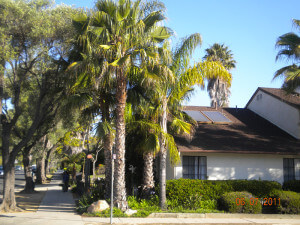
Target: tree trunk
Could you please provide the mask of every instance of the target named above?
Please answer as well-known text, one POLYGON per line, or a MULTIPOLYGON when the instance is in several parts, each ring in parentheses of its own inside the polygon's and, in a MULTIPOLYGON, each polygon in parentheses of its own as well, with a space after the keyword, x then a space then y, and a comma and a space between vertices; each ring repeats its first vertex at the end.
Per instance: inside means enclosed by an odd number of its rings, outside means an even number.
POLYGON ((95 179, 96 171, 96 161, 98 161, 94 159, 93 162, 93 182, 94 182, 96 178, 95 179))
POLYGON ((143 154, 144 164, 143 183, 142 195, 144 198, 148 198, 151 194, 151 192, 154 188, 154 184, 153 167, 153 153, 150 152, 148 153, 143 154))
POLYGON ((85 156, 84 159, 82 170, 82 175, 81 180, 84 184, 85 182, 85 177, 86 163, 87 160, 85 156))
POLYGON ((85 175, 84 174, 85 180, 84 179, 85 187, 85 191, 87 192, 89 188, 89 182, 90 168, 90 164, 89 166, 90 162, 90 159, 86 158, 84 167, 85 167, 84 173, 85 175))
POLYGON ((57 145, 53 145, 55 146, 52 146, 50 150, 48 151, 47 152, 45 160, 45 175, 47 175, 50 171, 50 162, 49 164, 52 152, 56 149, 57 145))
POLYGON ((15 192, 14 193, 15 180, 15 176, 14 165, 15 157, 9 154, 9 136, 11 136, 4 131, 3 130, 2 148, 3 166, 4 170, 3 191, 3 199, 2 203, 0 207, 0 211, 6 212, 21 211, 16 205, 15 192))
POLYGON ((115 151, 116 157, 115 163, 114 184, 114 193, 115 197, 114 201, 116 206, 120 209, 124 211, 128 208, 128 205, 126 197, 125 176, 125 117, 124 112, 125 114, 126 98, 126 79, 121 68, 119 68, 117 72, 117 77, 116 100, 117 100, 116 109, 116 153, 115 151))
POLYGON ((0 117, 1 119, 2 111, 2 102, 3 98, 4 84, 4 76, 5 62, 6 61, 2 60, 0 62, 0 117))
POLYGON ((10 137, 11 125, 7 122, 5 117, 1 117, 2 129, 2 161, 4 170, 3 191, 3 199, 2 203, 0 207, 0 211, 8 212, 21 211, 16 205, 15 192, 14 193, 15 182, 15 178, 14 163, 16 156, 16 154, 10 154, 9 150, 10 142, 10 137))
MULTIPOLYGON (((106 134, 105 134, 103 142, 104 155, 105 173, 105 196, 104 194, 105 199, 109 199, 111 196, 111 162, 113 143, 112 133, 108 133, 106 134)), ((105 101, 103 98, 100 103, 101 110, 102 116, 102 120, 108 123, 110 123, 110 114, 108 101, 105 101)))
POLYGON ((45 183, 46 179, 45 172, 45 153, 43 150, 42 155, 39 159, 38 157, 37 164, 36 181, 37 184, 41 184, 45 183))
MULTIPOLYGON (((166 159, 167 155, 166 142, 164 138, 162 136, 160 144, 160 155, 159 153, 160 159, 160 174, 159 178, 160 188, 160 206, 162 210, 165 210, 167 208, 166 205, 166 159)), ((167 99, 164 98, 162 102, 162 107, 163 113, 160 122, 163 132, 167 133, 167 99)))
POLYGON ((4 174, 4 185, 3 183, 4 194, 3 201, 0 208, 0 211, 7 212, 18 211, 22 211, 17 207, 16 202, 14 188, 15 182, 15 178, 14 161, 10 160, 8 161, 10 162, 4 162, 3 164, 5 173, 4 174))
POLYGON ((30 168, 30 156, 29 158, 30 153, 30 149, 25 149, 23 152, 23 162, 25 178, 25 187, 23 191, 25 193, 33 193, 34 191, 34 184, 32 174, 30 168))

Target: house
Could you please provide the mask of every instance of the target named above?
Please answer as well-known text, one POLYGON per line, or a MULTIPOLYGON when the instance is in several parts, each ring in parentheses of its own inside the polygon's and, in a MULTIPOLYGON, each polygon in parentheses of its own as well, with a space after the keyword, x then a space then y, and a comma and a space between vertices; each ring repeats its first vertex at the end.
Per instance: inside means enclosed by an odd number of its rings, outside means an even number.
POLYGON ((300 98, 298 94, 286 95, 281 89, 258 88, 248 103, 245 108, 222 108, 216 109, 207 107, 189 106, 184 106, 184 111, 198 122, 198 126, 195 130, 193 138, 189 140, 183 137, 175 137, 181 159, 179 165, 173 166, 168 162, 167 169, 167 179, 174 179, 183 178, 217 180, 244 179, 252 179, 273 180, 282 183, 285 181, 295 179, 300 180, 300 135, 299 131, 300 115, 300 98))

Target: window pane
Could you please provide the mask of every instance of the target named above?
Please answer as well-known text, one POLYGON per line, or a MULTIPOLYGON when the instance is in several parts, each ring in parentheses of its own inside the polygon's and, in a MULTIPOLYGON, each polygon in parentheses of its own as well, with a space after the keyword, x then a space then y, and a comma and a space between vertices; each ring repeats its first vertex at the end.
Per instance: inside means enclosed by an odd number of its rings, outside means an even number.
POLYGON ((294 159, 292 158, 284 158, 283 161, 283 167, 284 177, 284 181, 294 180, 295 178, 295 174, 294 159))
POLYGON ((205 156, 198 157, 192 156, 183 156, 182 167, 183 165, 183 178, 198 179, 203 179, 203 180, 207 179, 207 161, 205 156))
POLYGON ((294 170, 295 174, 295 178, 296 180, 300 180, 300 159, 294 159, 294 163, 295 171, 294 170))

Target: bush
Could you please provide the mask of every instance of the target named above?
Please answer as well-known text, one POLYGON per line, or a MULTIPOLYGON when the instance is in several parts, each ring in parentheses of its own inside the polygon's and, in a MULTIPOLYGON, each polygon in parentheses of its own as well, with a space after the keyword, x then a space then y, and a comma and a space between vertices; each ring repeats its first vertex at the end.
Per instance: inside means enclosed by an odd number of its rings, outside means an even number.
POLYGON ((88 195, 84 194, 78 201, 76 209, 77 212, 81 214, 87 211, 88 208, 94 201, 93 197, 90 195, 88 195))
POLYGON ((216 209, 216 201, 223 193, 227 192, 232 191, 232 187, 225 182, 219 181, 209 181, 189 179, 179 179, 177 180, 168 180, 167 183, 166 192, 167 198, 169 202, 169 206, 171 209, 176 207, 183 206, 187 209, 195 209, 199 208, 204 207, 208 209, 216 209))
POLYGON ((231 213, 246 213, 257 214, 262 212, 262 208, 261 204, 259 200, 255 201, 255 197, 251 194, 247 192, 230 192, 222 195, 218 201, 219 209, 224 210, 231 213))
POLYGON ((295 192, 289 191, 276 191, 275 193, 274 191, 272 198, 274 198, 280 203, 276 205, 277 212, 283 214, 300 214, 300 194, 295 192))
MULTIPOLYGON (((90 193, 84 194, 82 195, 77 204, 76 210, 81 214, 85 212, 86 212, 87 209, 92 203, 104 198, 104 181, 102 180, 97 181, 99 182, 94 183, 90 190, 90 193)), ((78 191, 78 186, 76 186, 72 192, 74 191, 78 191)))
POLYGON ((183 179, 176 180, 171 180, 167 181, 166 194, 167 194, 168 204, 169 208, 173 209, 178 207, 183 206, 187 209, 217 209, 217 201, 223 193, 232 192, 239 192, 244 191, 249 192, 253 195, 257 197, 262 198, 270 197, 272 193, 277 190, 282 190, 281 184, 277 182, 273 181, 247 180, 229 180, 219 181, 205 180, 183 179))
POLYGON ((157 195, 153 195, 149 200, 143 199, 137 199, 136 197, 132 196, 128 196, 128 198, 127 199, 129 208, 139 211, 137 213, 132 215, 132 216, 137 217, 145 217, 149 215, 153 212, 159 212, 160 210, 159 203, 159 199, 157 195))
POLYGON ((282 190, 281 184, 277 182, 273 181, 269 181, 251 180, 231 180, 226 182, 230 183, 229 184, 233 189, 235 192, 239 192, 244 191, 249 192, 255 196, 261 198, 270 197, 272 192, 275 190, 282 190))
POLYGON ((283 190, 291 191, 300 193, 300 180, 289 180, 291 181, 284 182, 283 187, 282 185, 283 190))

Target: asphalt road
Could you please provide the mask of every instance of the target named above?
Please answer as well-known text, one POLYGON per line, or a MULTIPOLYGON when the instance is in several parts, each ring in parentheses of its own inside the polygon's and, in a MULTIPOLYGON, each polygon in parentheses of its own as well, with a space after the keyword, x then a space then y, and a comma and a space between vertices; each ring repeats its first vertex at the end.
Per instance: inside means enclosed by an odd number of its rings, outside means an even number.
MULTIPOLYGON (((24 171, 16 171, 15 174, 15 188, 24 188, 25 182, 25 180, 24 171)), ((0 202, 2 202, 3 194, 3 175, 1 175, 0 178, 0 202)))

